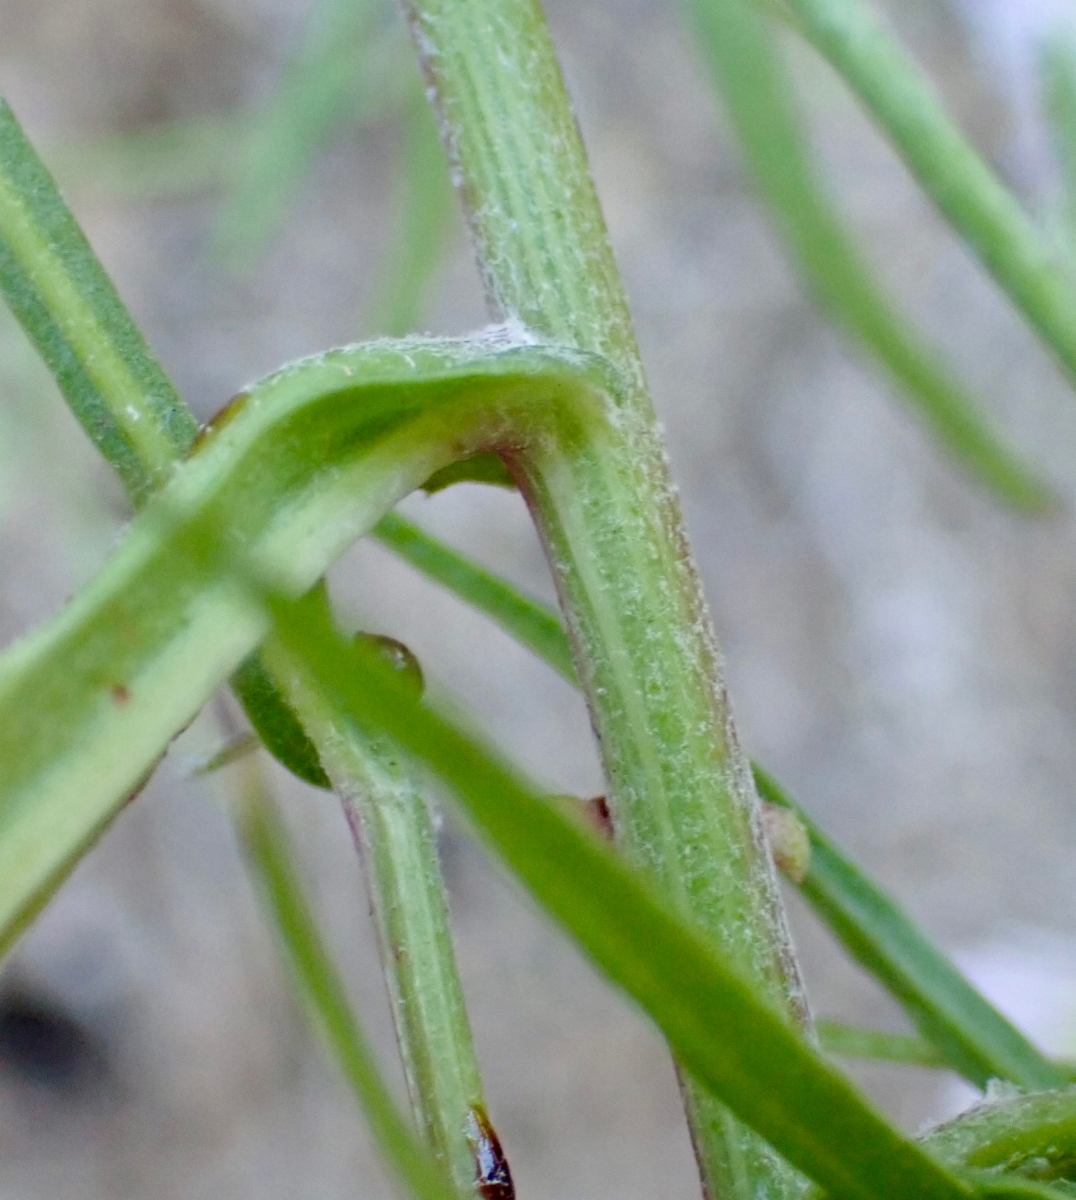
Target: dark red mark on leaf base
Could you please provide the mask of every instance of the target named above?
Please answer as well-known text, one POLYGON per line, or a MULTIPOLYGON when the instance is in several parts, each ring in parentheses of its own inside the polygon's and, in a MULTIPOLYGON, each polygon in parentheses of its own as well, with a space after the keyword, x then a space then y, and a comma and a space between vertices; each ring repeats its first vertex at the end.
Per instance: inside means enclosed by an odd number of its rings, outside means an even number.
POLYGON ((248 399, 248 393, 241 392, 228 401, 199 431, 188 453, 193 454, 201 451, 210 440, 215 435, 241 412, 248 399))
POLYGON ((472 1107, 468 1136, 475 1158, 477 1191, 484 1200, 514 1200, 515 1192, 509 1166, 496 1133, 492 1126, 484 1109, 477 1105, 472 1107))
POLYGON ((600 835, 608 841, 614 841, 614 828, 610 811, 606 798, 603 794, 586 801, 584 807, 585 815, 600 835))
POLYGON ((110 688, 110 694, 113 701, 117 706, 122 706, 127 704, 130 699, 130 691, 126 686, 120 683, 113 683, 110 688))

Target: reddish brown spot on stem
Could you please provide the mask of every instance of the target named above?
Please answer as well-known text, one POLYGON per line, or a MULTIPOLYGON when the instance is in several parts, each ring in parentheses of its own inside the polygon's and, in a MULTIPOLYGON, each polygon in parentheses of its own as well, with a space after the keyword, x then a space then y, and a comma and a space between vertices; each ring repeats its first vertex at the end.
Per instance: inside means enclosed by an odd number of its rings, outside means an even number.
POLYGON ((484 1200, 515 1200, 515 1191, 508 1163, 496 1133, 483 1107, 476 1105, 471 1108, 471 1119, 468 1137, 475 1157, 477 1190, 484 1200))
POLYGON ((775 864, 793 883, 799 884, 804 881, 810 868, 811 852, 810 836, 806 828, 792 810, 765 801, 761 806, 764 832, 775 864))
POLYGON ((130 699, 130 691, 123 683, 113 683, 110 688, 110 694, 114 703, 118 706, 123 706, 127 704, 130 699))

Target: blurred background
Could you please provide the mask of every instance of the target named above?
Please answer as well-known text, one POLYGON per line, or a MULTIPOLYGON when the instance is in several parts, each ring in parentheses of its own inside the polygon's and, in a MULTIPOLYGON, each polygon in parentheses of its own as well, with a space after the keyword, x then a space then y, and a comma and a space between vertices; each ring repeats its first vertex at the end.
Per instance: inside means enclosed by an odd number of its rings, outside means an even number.
MULTIPOLYGON (((830 183, 876 270, 951 359, 997 426, 1070 502, 1063 514, 1030 522, 1004 513, 936 451, 891 385, 808 305, 742 172, 732 137, 673 5, 664 0, 550 0, 548 8, 625 279, 730 678, 742 740, 1033 1037, 1052 1052, 1076 1054, 1076 405, 1050 360, 946 228, 838 82, 803 45, 787 44, 801 106, 830 183)), ((386 7, 260 0, 0 0, 0 87, 51 165, 95 247, 188 401, 205 420, 245 383, 293 357, 357 338, 410 329, 455 333, 486 323, 476 273, 415 102, 417 82, 398 15, 386 7), (420 287, 416 256, 439 255, 440 268, 420 287)), ((211 713, 198 721, 9 958, 0 977, 0 1195, 6 1200, 375 1197, 389 1194, 354 1103, 305 1026, 238 855, 227 813, 230 776, 193 777, 224 736, 211 713)), ((458 947, 490 1103, 522 1198, 695 1197, 697 1185, 672 1073, 660 1040, 449 820, 441 834, 458 947)), ((603 788, 581 700, 542 664, 376 546, 358 545, 333 569, 332 593, 349 624, 402 638, 418 653, 434 690, 463 700, 484 729, 551 791, 593 795, 603 788)), ((57 609, 104 559, 129 516, 122 496, 6 312, 0 320, 0 630, 6 643, 57 609)), ((1059 241, 1069 238, 1062 174, 1044 114, 1042 48, 1076 13, 1071 0, 890 0, 888 13, 969 135, 1059 241)), ((329 937, 387 1065, 394 1051, 358 864, 336 802, 272 769, 329 937)), ((553 599, 540 550, 519 497, 469 484, 404 506, 413 518, 538 596, 553 599)), ((840 955, 793 895, 788 899, 816 1013, 902 1031, 900 1011, 840 955)), ((853 1064, 853 1075, 909 1131, 960 1109, 973 1095, 944 1072, 853 1064)))

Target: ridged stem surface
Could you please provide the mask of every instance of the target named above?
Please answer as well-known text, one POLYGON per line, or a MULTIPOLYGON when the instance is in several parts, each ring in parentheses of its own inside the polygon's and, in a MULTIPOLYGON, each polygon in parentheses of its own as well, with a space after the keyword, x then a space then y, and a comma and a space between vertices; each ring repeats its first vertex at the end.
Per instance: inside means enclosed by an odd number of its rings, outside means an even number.
MULTIPOLYGON (((576 663, 602 749, 618 838, 631 857, 651 869, 667 893, 748 970, 762 993, 793 1020, 805 1018, 802 994, 747 767, 734 735, 718 654, 655 420, 632 325, 581 140, 541 9, 529 0, 421 0, 408 6, 413 33, 431 89, 493 315, 549 340, 604 356, 622 378, 621 401, 608 437, 581 447, 556 434, 513 464, 547 549, 576 651, 576 663)), ((781 1197, 799 1194, 800 1181, 756 1136, 743 1129, 688 1079, 684 1089, 705 1188, 713 1197, 781 1197)))

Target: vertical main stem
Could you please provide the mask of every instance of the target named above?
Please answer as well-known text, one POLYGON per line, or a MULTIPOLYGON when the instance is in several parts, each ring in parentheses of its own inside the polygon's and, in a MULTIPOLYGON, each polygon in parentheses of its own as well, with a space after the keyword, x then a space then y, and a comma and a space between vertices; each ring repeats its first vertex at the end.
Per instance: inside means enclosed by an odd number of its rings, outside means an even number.
MULTIPOLYGON (((628 854, 653 872, 669 895, 735 957, 769 1000, 792 1020, 806 1021, 803 994, 745 760, 736 740, 722 678, 722 666, 668 471, 625 298, 581 141, 540 6, 533 0, 407 0, 411 24, 467 215, 490 305, 498 319, 518 321, 542 338, 603 355, 623 377, 625 398, 603 443, 583 443, 569 431, 551 442, 526 448, 514 465, 547 547, 575 648, 577 667, 602 749, 617 835, 628 854)), ((802 1182, 757 1136, 739 1125, 689 1078, 683 1089, 705 1189, 712 1198, 783 1200, 801 1194, 802 1182)))

